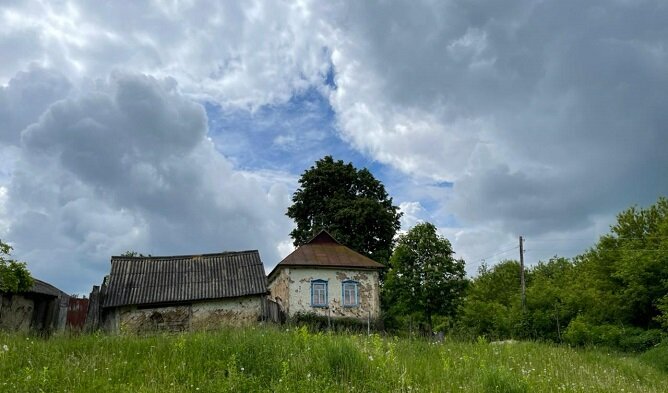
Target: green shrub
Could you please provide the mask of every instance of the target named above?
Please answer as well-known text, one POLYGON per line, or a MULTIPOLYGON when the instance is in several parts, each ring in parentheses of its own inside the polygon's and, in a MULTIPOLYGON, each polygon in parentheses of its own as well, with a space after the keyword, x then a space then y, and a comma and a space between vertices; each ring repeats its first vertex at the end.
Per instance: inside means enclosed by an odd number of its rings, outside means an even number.
POLYGON ((653 329, 647 330, 635 327, 624 327, 616 325, 606 324, 594 324, 587 321, 581 317, 576 317, 568 326, 564 334, 564 341, 572 345, 581 346, 595 345, 608 347, 625 351, 643 351, 661 342, 664 334, 659 330, 653 329))
POLYGON ((625 329, 623 337, 620 340, 619 345, 622 350, 629 351, 644 351, 653 347, 660 343, 664 337, 664 335, 661 330, 653 329, 646 330, 638 328, 625 329))

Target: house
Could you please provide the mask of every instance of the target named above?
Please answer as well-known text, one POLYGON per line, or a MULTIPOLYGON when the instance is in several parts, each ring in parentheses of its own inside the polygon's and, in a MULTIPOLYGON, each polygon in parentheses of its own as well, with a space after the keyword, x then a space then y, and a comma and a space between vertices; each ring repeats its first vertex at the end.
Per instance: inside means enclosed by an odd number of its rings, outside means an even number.
MULTIPOLYGON (((113 332, 141 332, 159 330, 174 331, 211 329, 226 325, 247 325, 262 319, 266 300, 267 289, 265 272, 257 250, 199 255, 153 257, 135 257, 115 256, 111 257, 111 271, 99 292, 99 323, 105 330, 113 332)), ((92 294, 90 303, 98 303, 98 294, 92 294)), ((97 320, 89 312, 89 319, 97 320)))
POLYGON ((16 331, 23 332, 33 331, 45 333, 50 333, 56 331, 61 331, 65 329, 70 297, 64 292, 52 285, 38 279, 33 279, 33 284, 29 291, 14 293, 6 293, 0 292, 0 330, 16 331))
POLYGON ((279 263, 268 276, 270 298, 280 304, 289 318, 298 313, 314 313, 322 316, 339 317, 351 317, 365 320, 368 318, 377 319, 380 313, 379 286, 379 272, 383 265, 341 244, 327 232, 323 230, 305 244, 299 247, 279 263))

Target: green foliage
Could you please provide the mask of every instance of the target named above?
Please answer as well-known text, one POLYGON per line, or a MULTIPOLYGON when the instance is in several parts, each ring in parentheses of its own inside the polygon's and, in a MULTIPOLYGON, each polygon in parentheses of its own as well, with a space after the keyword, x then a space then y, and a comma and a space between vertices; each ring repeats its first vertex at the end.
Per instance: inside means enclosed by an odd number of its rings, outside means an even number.
POLYGON ((534 343, 498 345, 459 342, 448 339, 443 343, 365 335, 312 334, 306 329, 256 327, 203 333, 163 334, 143 337, 94 335, 56 336, 46 340, 0 332, 0 392, 143 392, 147 393, 198 392, 521 392, 633 392, 654 393, 665 392, 666 373, 657 367, 661 353, 649 351, 640 358, 593 349, 578 349, 534 343))
POLYGON ((316 162, 314 166, 304 172, 299 180, 300 186, 293 196, 293 204, 288 208, 287 215, 295 221, 296 227, 290 234, 296 246, 304 244, 321 229, 325 229, 343 244, 381 263, 386 263, 391 252, 394 237, 399 227, 401 214, 388 195, 382 183, 374 178, 366 168, 358 170, 351 163, 345 164, 342 160, 336 161, 329 155, 316 162))
POLYGON ((660 198, 655 204, 645 209, 633 207, 619 214, 610 234, 602 237, 596 246, 583 256, 578 266, 580 286, 581 291, 587 295, 589 306, 583 312, 589 320, 599 323, 608 323, 629 325, 644 328, 657 328, 664 324, 666 312, 665 299, 668 294, 668 199, 660 198))
POLYGON ((594 345, 620 349, 624 351, 644 351, 660 343, 664 337, 661 331, 656 329, 647 330, 636 327, 626 327, 618 325, 606 324, 597 324, 587 321, 585 317, 579 316, 570 322, 564 334, 564 339, 568 344, 581 346, 594 345))
POLYGON ((27 267, 24 262, 19 262, 10 258, 11 246, 5 243, 0 240, 0 292, 20 292, 29 290, 33 284, 33 280, 27 267))
POLYGON ((419 223, 405 234, 400 236, 389 263, 390 267, 383 288, 383 304, 387 309, 388 321, 396 326, 407 328, 406 317, 416 324, 421 324, 428 330, 434 326, 433 316, 454 317, 468 283, 465 277, 465 266, 463 260, 454 258, 454 253, 448 240, 437 234, 436 227, 430 223, 419 223))
POLYGON ((520 280, 520 265, 518 261, 506 260, 488 269, 484 264, 479 270, 479 274, 470 287, 459 313, 458 328, 460 332, 473 337, 484 336, 494 340, 508 338, 517 336, 516 327, 521 325, 520 280))

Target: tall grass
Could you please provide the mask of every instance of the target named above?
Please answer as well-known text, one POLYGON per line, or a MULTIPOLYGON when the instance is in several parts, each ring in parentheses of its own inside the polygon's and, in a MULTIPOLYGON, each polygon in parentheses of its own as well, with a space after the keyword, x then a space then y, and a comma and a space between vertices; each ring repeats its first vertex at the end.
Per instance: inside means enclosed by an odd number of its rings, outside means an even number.
POLYGON ((0 391, 13 392, 292 392, 568 392, 665 392, 668 385, 668 374, 634 357, 596 350, 579 350, 545 344, 529 343, 495 346, 483 342, 473 343, 450 342, 432 343, 420 340, 310 333, 305 328, 289 330, 267 327, 140 337, 90 335, 41 339, 0 333, 0 391))

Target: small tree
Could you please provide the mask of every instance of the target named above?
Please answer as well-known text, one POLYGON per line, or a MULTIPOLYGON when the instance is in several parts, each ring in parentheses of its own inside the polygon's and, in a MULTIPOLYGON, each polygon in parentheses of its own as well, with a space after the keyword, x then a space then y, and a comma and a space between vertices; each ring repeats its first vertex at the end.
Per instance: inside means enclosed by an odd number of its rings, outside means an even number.
POLYGON ((24 262, 19 262, 10 258, 11 246, 5 243, 0 240, 0 292, 20 292, 29 290, 33 284, 33 280, 24 262))
POLYGON ((430 329, 434 326, 435 316, 453 318, 460 303, 467 285, 465 277, 465 264, 463 260, 454 258, 454 253, 448 240, 438 234, 435 226, 430 223, 419 223, 405 234, 400 236, 389 263, 390 267, 383 290, 390 326, 394 322, 398 327, 407 323, 404 319, 408 316, 417 325, 430 329))
POLYGON ((299 180, 300 188, 293 194, 293 204, 288 208, 287 216, 293 219, 298 226, 289 234, 293 238, 295 246, 304 245, 318 230, 325 229, 343 244, 381 263, 387 263, 392 248, 394 236, 399 228, 401 214, 393 204, 384 187, 366 168, 358 170, 351 163, 345 164, 342 160, 335 161, 330 155, 318 160, 313 167, 304 172, 299 180))

